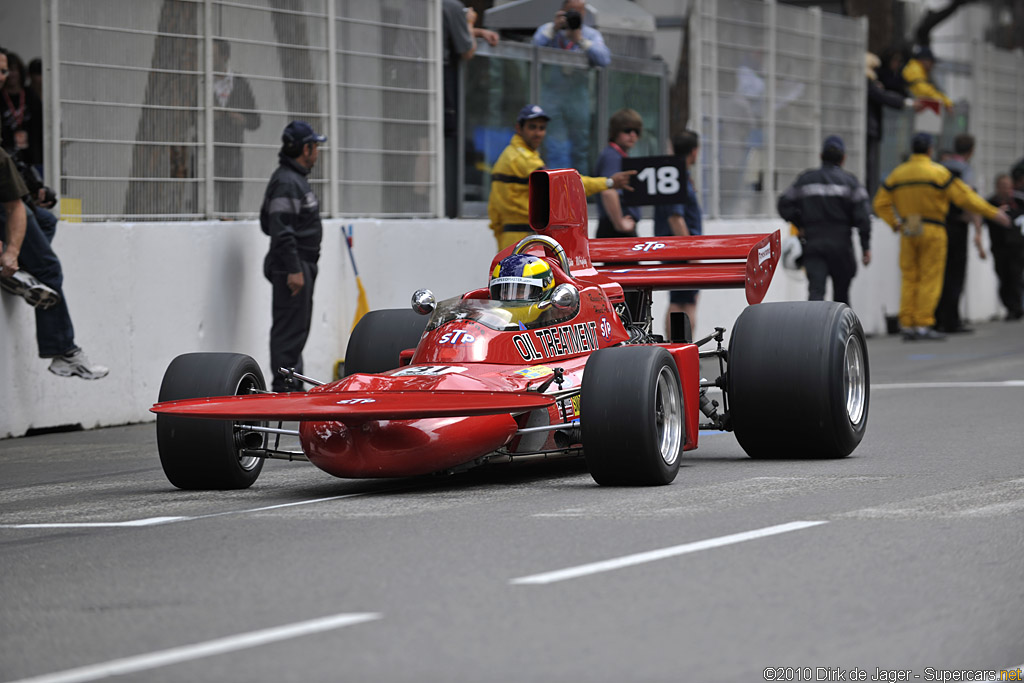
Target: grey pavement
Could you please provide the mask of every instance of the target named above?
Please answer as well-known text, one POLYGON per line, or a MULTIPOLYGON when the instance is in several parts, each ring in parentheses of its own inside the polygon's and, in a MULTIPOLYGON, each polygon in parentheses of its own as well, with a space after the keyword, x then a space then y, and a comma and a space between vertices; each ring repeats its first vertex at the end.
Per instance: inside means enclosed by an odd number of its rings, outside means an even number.
POLYGON ((1001 670, 1024 661, 1024 325, 989 323, 942 343, 904 343, 892 336, 869 339, 872 388, 868 434, 853 455, 840 461, 752 461, 729 434, 704 434, 671 486, 644 489, 596 487, 581 460, 487 467, 453 476, 361 481, 336 479, 304 463, 269 462, 253 488, 235 492, 181 492, 168 485, 158 464, 153 423, 0 441, 0 681, 140 681, 754 681, 773 680, 847 680, 858 671, 910 671, 909 680, 941 680, 943 670, 1001 670), (572 568, 578 575, 545 583, 522 580, 572 568))

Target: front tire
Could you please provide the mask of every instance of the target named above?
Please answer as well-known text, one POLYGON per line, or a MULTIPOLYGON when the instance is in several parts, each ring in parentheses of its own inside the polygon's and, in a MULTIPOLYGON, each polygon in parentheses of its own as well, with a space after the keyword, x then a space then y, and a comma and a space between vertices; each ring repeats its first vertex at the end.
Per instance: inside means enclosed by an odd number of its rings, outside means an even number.
POLYGON ((345 374, 365 373, 376 374, 399 367, 401 351, 417 346, 429 319, 409 309, 385 309, 369 312, 363 316, 352 332, 347 346, 345 362, 345 374))
POLYGON ((592 476, 598 484, 609 486, 640 486, 663 485, 672 482, 678 473, 680 455, 685 438, 683 400, 677 367, 672 357, 663 347, 627 346, 599 350, 588 359, 581 387, 581 426, 583 450, 592 476))
MULTIPOLYGON (((224 490, 248 488, 257 480, 264 463, 264 459, 245 455, 240 435, 231 421, 180 417, 157 414, 157 442, 162 467, 169 481, 176 487, 187 490, 224 490)), ((159 401, 231 395, 243 395, 266 389, 263 375, 256 361, 246 355, 230 353, 193 353, 179 356, 167 367, 160 389, 159 401)))
POLYGON ((832 302, 783 302, 753 305, 745 309, 734 325, 730 342, 727 386, 731 425, 742 448, 752 458, 828 459, 847 457, 862 440, 867 424, 870 390, 869 366, 865 336, 859 320, 853 310, 844 304, 832 302))

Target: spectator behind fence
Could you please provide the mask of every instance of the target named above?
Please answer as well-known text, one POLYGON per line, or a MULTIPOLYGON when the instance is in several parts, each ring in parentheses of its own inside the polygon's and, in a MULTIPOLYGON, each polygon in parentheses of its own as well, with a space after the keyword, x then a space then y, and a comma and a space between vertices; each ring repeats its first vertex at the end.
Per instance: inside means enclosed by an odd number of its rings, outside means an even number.
MULTIPOLYGON (((552 168, 575 168, 579 170, 589 167, 589 149, 591 126, 591 97, 587 72, 581 69, 551 65, 543 70, 544 77, 541 88, 541 100, 552 116, 546 147, 548 161, 552 168)), ((534 45, 585 53, 591 66, 604 67, 610 65, 611 57, 600 31, 584 23, 586 8, 584 0, 564 0, 553 21, 540 26, 532 36, 534 45)))
POLYGON ((227 40, 218 39, 213 42, 214 62, 214 80, 213 85, 216 108, 214 118, 215 161, 214 172, 218 179, 215 190, 217 213, 237 213, 240 209, 240 200, 242 189, 243 166, 241 145, 246 130, 254 130, 260 126, 260 115, 254 111, 256 107, 251 87, 246 79, 232 72, 229 65, 231 45, 227 40))
POLYGON ((1000 300, 1007 311, 1005 321, 1020 321, 1024 316, 1024 233, 1024 167, 1020 167, 1015 185, 1009 174, 1000 174, 995 180, 995 193, 987 200, 992 204, 1000 207, 1009 214, 1011 221, 1008 227, 987 219, 993 262, 998 281, 998 292, 1000 300))
POLYGON ((883 115, 883 107, 899 110, 917 106, 915 100, 909 96, 905 83, 899 74, 902 58, 898 50, 891 49, 885 52, 881 60, 872 53, 866 53, 866 68, 868 99, 866 179, 865 186, 868 193, 873 193, 877 188, 879 180, 879 154, 880 144, 884 136, 883 115))
MULTIPOLYGON (((959 305, 966 275, 969 223, 973 223, 975 227, 974 243, 981 258, 985 259, 986 255, 982 241, 982 222, 980 216, 965 211, 955 206, 950 206, 945 221, 947 236, 947 250, 942 291, 935 313, 937 330, 947 333, 964 333, 973 332, 960 317, 959 305)), ((964 181, 971 189, 976 191, 974 173, 970 165, 975 143, 974 137, 969 134, 960 134, 954 140, 954 151, 940 161, 955 177, 964 181)))
MULTIPOLYGON (((931 79, 931 73, 937 60, 929 48, 919 46, 914 51, 913 56, 902 70, 902 76, 907 85, 909 92, 918 99, 934 101, 940 104, 948 111, 952 109, 953 103, 937 86, 931 79)), ((937 107, 935 113, 940 113, 937 107)))
MULTIPOLYGON (((533 232, 529 224, 529 177, 532 172, 544 168, 544 162, 537 151, 545 139, 548 121, 552 118, 538 105, 527 104, 518 114, 513 137, 492 168, 491 189, 488 204, 490 227, 494 234, 500 251, 516 243, 533 232)), ((630 176, 635 175, 636 170, 619 172, 610 177, 593 177, 581 176, 584 190, 588 196, 609 188, 628 188, 630 176)))
POLYGON ((899 318, 904 341, 945 339, 945 334, 934 329, 935 319, 934 314, 941 292, 947 245, 944 221, 951 201, 962 208, 976 212, 1005 226, 1010 223, 1006 213, 985 201, 946 168, 931 160, 932 137, 925 133, 917 133, 912 140, 912 154, 909 160, 897 166, 881 185, 874 198, 874 212, 900 234, 900 267, 902 276, 899 318))
MULTIPOLYGON (((672 153, 685 161, 687 170, 686 177, 686 198, 682 204, 656 205, 654 209, 654 235, 659 236, 690 236, 702 234, 702 213, 691 174, 699 153, 699 135, 690 129, 672 140, 672 153)), ((666 332, 671 339, 671 317, 673 312, 685 312, 691 321, 691 329, 696 329, 696 306, 699 291, 695 290, 672 290, 670 294, 670 304, 666 320, 666 332)))
POLYGON ((43 164, 43 127, 42 104, 34 92, 24 87, 25 77, 25 65, 16 53, 3 51, 5 66, 4 82, 0 92, 0 118, 2 129, 2 147, 13 157, 16 153, 22 161, 33 167, 43 164))
POLYGON ((778 199, 778 209, 780 216, 797 227, 802 245, 802 264, 806 271, 809 283, 808 300, 824 300, 826 280, 831 277, 834 301, 849 304, 849 288, 857 269, 850 228, 858 228, 862 253, 862 262, 866 267, 871 261, 870 239, 871 233, 870 214, 867 192, 854 176, 841 168, 845 157, 845 144, 839 136, 831 135, 824 140, 821 156, 821 168, 804 171, 778 199))
POLYGON ((31 60, 27 67, 27 87, 34 92, 41 102, 44 100, 43 84, 42 63, 41 58, 38 57, 31 60))
POLYGON ((476 38, 481 38, 492 46, 499 42, 498 33, 474 26, 478 16, 474 9, 464 6, 460 0, 443 0, 442 11, 443 25, 444 103, 445 200, 445 215, 450 218, 456 218, 458 202, 457 191, 458 180, 457 176, 458 162, 457 155, 458 111, 462 96, 458 89, 459 62, 473 58, 477 48, 476 38))
MULTIPOLYGON (((614 113, 609 120, 608 143, 598 158, 595 167, 595 177, 610 177, 622 170, 622 160, 636 144, 642 134, 643 124, 641 116, 633 109, 625 108, 614 113)), ((599 218, 596 234, 597 238, 618 237, 636 237, 636 223, 641 219, 640 207, 623 207, 621 200, 621 189, 605 189, 600 193, 597 205, 599 218)))
MULTIPOLYGON (((64 377, 76 376, 85 379, 97 379, 105 377, 109 372, 108 368, 91 363, 82 350, 75 342, 73 326, 63 289, 63 277, 61 264, 32 212, 28 210, 22 199, 29 193, 9 155, 0 149, 0 203, 4 204, 0 216, 0 285, 4 291, 23 297, 35 310, 36 338, 39 357, 51 359, 48 369, 51 373, 64 377)), ((0 73, 6 67, 0 57, 0 73)))
POLYGON ((318 199, 307 181, 308 175, 318 160, 318 144, 327 140, 326 136, 318 134, 305 121, 291 121, 283 131, 278 167, 269 179, 260 213, 261 229, 271 238, 269 249, 264 261, 264 275, 272 283, 272 325, 270 333, 270 351, 273 392, 299 391, 300 381, 282 376, 278 369, 292 370, 301 374, 303 370, 302 352, 309 334, 312 317, 313 291, 318 269, 322 231, 318 199))

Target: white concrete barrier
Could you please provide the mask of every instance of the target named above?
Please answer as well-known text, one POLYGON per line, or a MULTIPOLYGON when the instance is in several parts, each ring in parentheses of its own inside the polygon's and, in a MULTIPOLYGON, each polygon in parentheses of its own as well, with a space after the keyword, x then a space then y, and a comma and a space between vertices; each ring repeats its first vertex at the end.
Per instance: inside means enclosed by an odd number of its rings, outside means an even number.
MULTIPOLYGON (((268 240, 255 221, 186 223, 60 223, 54 245, 65 271, 65 290, 75 327, 77 341, 93 361, 110 366, 110 376, 97 382, 58 377, 47 372, 47 361, 38 358, 32 310, 21 300, 6 294, 0 296, 0 337, 4 352, 0 359, 0 437, 24 435, 29 430, 79 424, 86 428, 152 420, 149 406, 156 401, 164 369, 177 354, 195 351, 232 351, 252 355, 269 375, 270 284, 261 275, 268 240)), ((372 308, 406 307, 415 288, 428 287, 440 300, 486 284, 495 242, 484 220, 354 220, 326 220, 315 298, 313 328, 304 354, 306 375, 330 380, 336 360, 343 358, 355 311, 356 285, 342 233, 342 225, 354 225, 354 255, 372 308)), ((853 304, 869 334, 885 333, 883 311, 896 312, 899 298, 898 240, 885 225, 875 224, 872 265, 860 269, 852 289, 853 304)), ((999 311, 991 262, 981 262, 972 250, 964 307, 969 320, 987 319, 999 311)), ((746 303, 740 290, 703 291, 699 301, 695 335, 709 334, 715 326, 730 327, 746 303)), ((779 269, 765 300, 798 300, 807 297, 804 276, 779 269)), ((710 234, 766 232, 786 227, 781 220, 707 221, 704 229, 710 234)), ((655 294, 655 328, 661 331, 668 294, 655 294)), ((652 235, 651 222, 641 221, 640 235, 652 235)))

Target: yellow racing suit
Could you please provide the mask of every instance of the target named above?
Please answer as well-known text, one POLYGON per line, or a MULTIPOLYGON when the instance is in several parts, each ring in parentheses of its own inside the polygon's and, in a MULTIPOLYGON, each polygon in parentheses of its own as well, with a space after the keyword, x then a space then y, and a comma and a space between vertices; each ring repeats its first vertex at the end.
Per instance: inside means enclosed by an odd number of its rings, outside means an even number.
POLYGON ((991 205, 942 165, 933 162, 927 154, 913 154, 908 161, 896 167, 879 188, 873 202, 875 213, 889 224, 895 232, 901 232, 900 265, 902 276, 900 311, 900 324, 903 328, 930 327, 935 323, 934 312, 941 294, 946 257, 947 240, 944 221, 951 202, 963 209, 991 218, 998 213, 997 207, 991 205))
MULTIPOLYGON (((488 205, 490 226, 498 243, 499 251, 515 243, 534 232, 529 224, 529 174, 544 167, 544 163, 537 151, 530 148, 519 134, 515 134, 492 168, 491 190, 488 205)), ((584 191, 588 196, 607 189, 607 178, 582 176, 584 191)))
POLYGON ((916 59, 910 59, 902 71, 902 76, 907 85, 909 91, 915 98, 937 100, 948 109, 952 107, 952 101, 931 82, 927 72, 921 62, 916 59))

